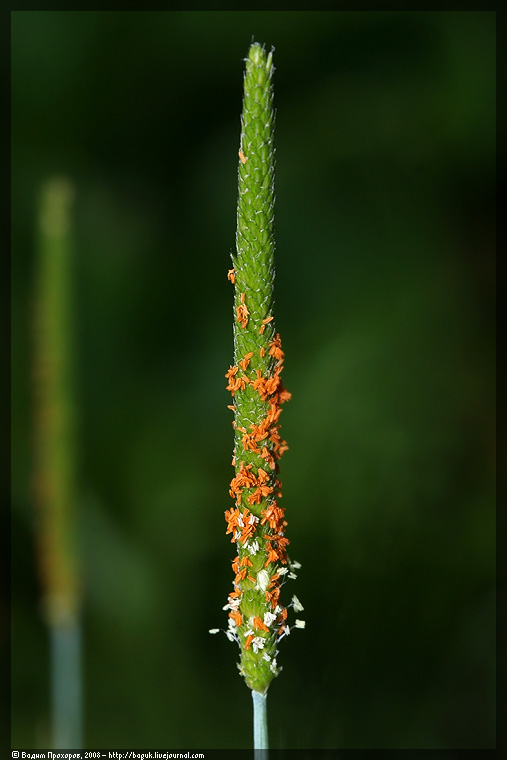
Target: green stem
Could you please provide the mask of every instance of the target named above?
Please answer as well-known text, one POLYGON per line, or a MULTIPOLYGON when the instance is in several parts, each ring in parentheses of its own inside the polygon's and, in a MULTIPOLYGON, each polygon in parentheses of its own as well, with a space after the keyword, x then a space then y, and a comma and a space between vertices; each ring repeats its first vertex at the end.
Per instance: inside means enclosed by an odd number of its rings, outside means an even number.
POLYGON ((256 691, 252 690, 253 708, 254 745, 255 755, 255 760, 268 760, 268 740, 267 717, 267 693, 263 695, 256 691))

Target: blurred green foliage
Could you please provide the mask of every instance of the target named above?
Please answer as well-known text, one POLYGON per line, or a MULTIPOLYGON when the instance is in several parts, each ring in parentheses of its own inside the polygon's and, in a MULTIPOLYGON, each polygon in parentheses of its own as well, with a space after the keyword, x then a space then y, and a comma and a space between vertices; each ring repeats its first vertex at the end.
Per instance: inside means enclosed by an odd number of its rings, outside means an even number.
POLYGON ((251 698, 236 670, 237 650, 223 637, 210 637, 207 628, 225 625, 233 549, 225 533, 232 434, 224 374, 232 358, 232 292, 226 276, 234 241, 243 59, 253 38, 275 48, 275 105, 277 109, 277 250, 276 317, 286 353, 285 383, 294 396, 281 418, 290 449, 281 465, 292 557, 304 565, 293 589, 304 604, 307 627, 284 640, 278 660, 285 670, 270 688, 269 720, 272 747, 343 748, 493 748, 494 740, 494 530, 495 12, 127 11, 14 11, 12 15, 12 494, 12 746, 46 747, 49 722, 48 643, 40 612, 40 587, 35 564, 33 507, 30 496, 32 407, 30 365, 37 196, 42 182, 57 173, 76 184, 74 231, 78 369, 81 543, 85 569, 84 647, 85 732, 87 747, 237 748, 251 745, 251 698))

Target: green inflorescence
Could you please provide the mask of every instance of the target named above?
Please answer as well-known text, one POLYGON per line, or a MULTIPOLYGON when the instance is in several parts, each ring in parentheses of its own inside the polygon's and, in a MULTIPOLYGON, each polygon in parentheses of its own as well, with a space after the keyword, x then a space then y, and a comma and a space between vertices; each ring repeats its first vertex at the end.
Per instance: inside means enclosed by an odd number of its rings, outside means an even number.
MULTIPOLYGON (((275 330, 273 313, 274 257, 274 128, 272 52, 268 53, 258 44, 253 43, 246 61, 238 175, 239 189, 237 215, 236 250, 228 276, 234 286, 234 363, 226 374, 233 402, 235 436, 233 462, 235 473, 229 492, 236 504, 226 512, 227 531, 238 552, 233 562, 234 588, 228 599, 229 620, 228 637, 238 642, 241 652, 240 671, 250 689, 264 695, 279 670, 276 661, 278 641, 289 633, 287 610, 280 601, 281 586, 288 577, 294 577, 298 563, 290 563, 287 552, 288 540, 285 535, 284 509, 279 506, 281 495, 278 461, 288 447, 279 434, 281 405, 291 397, 281 382, 284 356, 279 335, 275 330)), ((294 596, 291 604, 297 612, 302 607, 294 596)), ((303 621, 296 621, 296 627, 303 627, 303 621)))

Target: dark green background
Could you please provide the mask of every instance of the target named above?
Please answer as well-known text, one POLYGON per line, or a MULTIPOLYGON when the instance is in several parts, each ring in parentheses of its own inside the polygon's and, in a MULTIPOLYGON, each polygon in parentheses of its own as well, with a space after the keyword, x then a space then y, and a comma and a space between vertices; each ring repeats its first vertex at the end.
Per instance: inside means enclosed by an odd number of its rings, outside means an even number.
POLYGON ((41 181, 63 172, 76 185, 74 232, 78 374, 81 531, 85 587, 84 621, 85 729, 87 747, 237 748, 251 745, 251 699, 236 669, 236 646, 206 631, 227 624, 223 605, 231 588, 233 551, 222 514, 230 505, 232 430, 224 374, 232 360, 232 289, 226 278, 235 238, 235 210, 243 61, 252 38, 275 48, 277 128, 277 247, 276 318, 286 354, 284 382, 294 396, 281 418, 290 449, 281 463, 292 556, 303 564, 293 588, 305 607, 306 628, 283 641, 278 661, 285 669, 269 690, 271 746, 318 748, 494 748, 494 530, 494 409, 495 12, 368 12, 253 11, 93 12, 12 12, 12 98, 13 582, 12 695, 13 746, 48 746, 48 641, 40 614, 30 497, 30 315, 34 265, 36 201, 41 181))

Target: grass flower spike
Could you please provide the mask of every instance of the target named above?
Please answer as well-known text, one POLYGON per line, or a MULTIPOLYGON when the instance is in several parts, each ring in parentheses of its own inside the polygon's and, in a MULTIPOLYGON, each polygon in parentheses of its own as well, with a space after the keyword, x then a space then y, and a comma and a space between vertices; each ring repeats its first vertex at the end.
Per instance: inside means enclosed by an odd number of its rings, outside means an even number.
MULTIPOLYGON (((229 618, 226 634, 230 640, 238 643, 240 650, 239 670, 254 697, 265 696, 271 682, 280 670, 276 659, 280 640, 291 632, 287 609, 282 600, 282 587, 289 578, 294 578, 298 564, 289 560, 284 508, 280 505, 282 485, 279 478, 279 460, 288 447, 280 432, 280 417, 283 405, 292 396, 284 387, 281 379, 284 357, 280 336, 276 331, 273 313, 274 257, 274 119, 272 78, 273 72, 272 55, 255 42, 250 48, 246 64, 238 169, 239 189, 237 216, 236 251, 228 277, 234 287, 234 363, 225 374, 232 401, 229 407, 234 413, 234 447, 232 463, 236 470, 228 491, 234 503, 225 512, 227 534, 238 549, 232 564, 234 576, 233 587, 225 607, 229 618)), ((294 599, 288 606, 301 610, 300 602, 294 599)))

